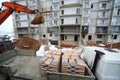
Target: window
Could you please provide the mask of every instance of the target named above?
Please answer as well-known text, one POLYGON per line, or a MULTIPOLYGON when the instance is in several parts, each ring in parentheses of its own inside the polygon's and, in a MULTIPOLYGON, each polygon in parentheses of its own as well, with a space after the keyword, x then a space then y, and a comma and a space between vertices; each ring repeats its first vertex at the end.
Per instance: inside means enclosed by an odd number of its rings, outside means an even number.
POLYGON ((118 9, 117 15, 120 15, 120 9, 118 9))
POLYGON ((67 40, 67 35, 65 35, 65 40, 67 40))
POLYGON ((76 18, 76 24, 80 23, 78 22, 78 18, 76 18))
POLYGON ((97 38, 102 38, 102 35, 97 35, 97 38))
POLYGON ((88 38, 88 40, 91 40, 92 39, 92 35, 89 35, 88 38))
POLYGON ((58 24, 58 22, 56 21, 54 21, 55 26, 59 25, 58 24))
POLYGON ((61 27, 61 31, 63 34, 64 29, 65 28, 61 27))
POLYGON ((91 8, 93 8, 93 4, 92 3, 91 8))
POLYGON ((57 10, 58 8, 58 6, 56 5, 54 5, 54 9, 57 10))
POLYGON ((64 19, 61 19, 61 24, 64 24, 64 19))
POLYGON ((85 38, 85 35, 82 35, 82 38, 85 38))
POLYGON ((64 40, 64 35, 61 35, 61 40, 64 40))
POLYGON ((62 0, 61 3, 62 4, 64 4, 64 1, 62 0))
POLYGON ((61 13, 64 14, 64 10, 62 10, 61 13))
POLYGON ((106 3, 104 3, 103 5, 102 3, 102 8, 106 8, 106 3))
POLYGON ((112 35, 113 40, 114 39, 117 39, 117 35, 112 35))
POLYGON ((58 16, 58 14, 56 13, 54 13, 54 17, 57 18, 58 16))
POLYGON ((103 26, 105 21, 103 20, 102 20, 102 24, 103 26))
POLYGON ((105 17, 105 12, 103 12, 103 17, 105 17))
POLYGON ((76 13, 79 14, 80 12, 80 8, 77 8, 77 9, 76 13))
POLYGON ((85 2, 84 8, 88 8, 89 6, 89 2, 85 2))
POLYGON ((78 40, 78 36, 75 35, 74 37, 74 41, 77 41, 78 40))

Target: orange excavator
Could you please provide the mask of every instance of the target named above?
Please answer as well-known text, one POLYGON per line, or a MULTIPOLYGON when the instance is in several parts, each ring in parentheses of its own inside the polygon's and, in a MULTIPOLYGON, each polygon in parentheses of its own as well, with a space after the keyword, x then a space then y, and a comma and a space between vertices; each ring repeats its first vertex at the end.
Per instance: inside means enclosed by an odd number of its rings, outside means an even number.
MULTIPOLYGON (((15 3, 16 2, 2 2, 2 6, 0 9, 0 26, 14 11, 15 11, 19 13, 19 12, 23 12, 32 14, 36 14, 36 17, 31 21, 31 25, 32 24, 36 25, 34 24, 40 24, 44 23, 44 17, 42 15, 43 12, 36 9, 37 10, 32 10, 23 5, 15 3), (4 6, 4 9, 1 9, 3 8, 4 6)), ((47 12, 47 11, 46 10, 46 12, 47 12)), ((48 12, 49 12, 49 11, 48 10, 48 12)))

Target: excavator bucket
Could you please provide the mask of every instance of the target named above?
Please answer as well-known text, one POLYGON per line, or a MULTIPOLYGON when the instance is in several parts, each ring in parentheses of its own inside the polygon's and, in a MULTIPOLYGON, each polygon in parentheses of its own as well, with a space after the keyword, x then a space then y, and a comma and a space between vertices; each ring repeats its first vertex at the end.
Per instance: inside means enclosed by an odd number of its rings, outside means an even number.
POLYGON ((30 23, 35 25, 44 23, 44 21, 45 21, 43 16, 41 12, 37 12, 35 18, 31 21, 32 22, 30 23))

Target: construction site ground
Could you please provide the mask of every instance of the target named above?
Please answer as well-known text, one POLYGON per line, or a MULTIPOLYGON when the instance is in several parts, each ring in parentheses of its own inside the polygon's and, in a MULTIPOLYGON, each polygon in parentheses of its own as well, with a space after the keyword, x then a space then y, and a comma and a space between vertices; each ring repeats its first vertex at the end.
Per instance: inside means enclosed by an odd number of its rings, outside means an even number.
MULTIPOLYGON (((38 61, 40 58, 41 57, 31 56, 21 56, 17 55, 17 56, 10 57, 10 58, 1 62, 0 65, 3 66, 10 68, 10 69, 12 73, 10 73, 14 75, 12 75, 14 79, 15 80, 46 80, 46 78, 41 76, 39 70, 40 72, 39 68, 39 64, 38 61)), ((1 72, 0 79, 1 80, 7 80, 5 79, 7 75, 5 74, 7 74, 5 70, 5 73, 4 70, 2 74, 1 72)), ((1 70, 3 70, 2 67, 1 70)))

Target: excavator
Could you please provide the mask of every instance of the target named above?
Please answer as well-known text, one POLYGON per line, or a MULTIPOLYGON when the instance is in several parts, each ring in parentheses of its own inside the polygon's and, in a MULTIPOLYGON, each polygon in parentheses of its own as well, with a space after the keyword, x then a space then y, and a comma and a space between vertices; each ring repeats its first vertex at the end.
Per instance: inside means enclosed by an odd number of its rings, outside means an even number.
POLYGON ((44 23, 44 16, 43 18, 42 13, 49 12, 50 12, 50 10, 46 11, 48 10, 44 11, 41 11, 37 9, 33 10, 30 9, 23 5, 13 2, 9 2, 5 1, 7 2, 2 2, 2 7, 0 9, 0 25, 11 15, 14 11, 20 13, 21 12, 33 14, 36 14, 35 18, 31 21, 31 24, 37 25, 35 24, 40 24, 44 23), (3 7, 4 7, 4 8, 3 9, 3 7))
MULTIPOLYGON (((41 11, 37 9, 33 10, 30 9, 23 5, 13 2, 9 2, 5 1, 7 2, 2 2, 2 7, 0 9, 0 25, 11 15, 14 11, 20 13, 21 12, 33 14, 36 14, 35 18, 31 21, 31 24, 37 25, 35 24, 40 24, 44 23, 44 16, 43 18, 42 13, 46 13, 52 11, 48 9, 44 10, 41 11)), ((12 42, 8 41, 7 42, 8 45, 5 44, 6 42, 2 40, 0 40, 0 53, 4 51, 3 50, 5 51, 10 49, 7 49, 7 46, 11 45, 11 43, 12 42)), ((0 39, 4 39, 2 38, 0 38, 0 39)))

